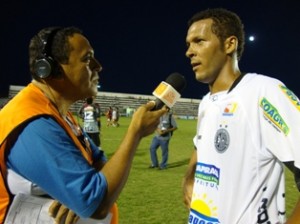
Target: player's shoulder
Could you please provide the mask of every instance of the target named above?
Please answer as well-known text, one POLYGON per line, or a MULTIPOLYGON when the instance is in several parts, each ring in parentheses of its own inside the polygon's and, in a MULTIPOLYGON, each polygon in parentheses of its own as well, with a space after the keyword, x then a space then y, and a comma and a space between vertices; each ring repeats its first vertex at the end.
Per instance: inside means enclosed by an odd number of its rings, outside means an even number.
POLYGON ((257 82, 262 82, 262 84, 269 83, 276 83, 274 84, 278 83, 282 83, 281 82, 279 79, 269 76, 263 74, 255 73, 246 73, 245 76, 246 79, 257 82))
POLYGON ((246 85, 247 85, 253 89, 260 89, 273 88, 277 88, 280 86, 284 86, 284 84, 279 79, 269 76, 261 74, 253 73, 247 73, 243 79, 243 83, 246 85))

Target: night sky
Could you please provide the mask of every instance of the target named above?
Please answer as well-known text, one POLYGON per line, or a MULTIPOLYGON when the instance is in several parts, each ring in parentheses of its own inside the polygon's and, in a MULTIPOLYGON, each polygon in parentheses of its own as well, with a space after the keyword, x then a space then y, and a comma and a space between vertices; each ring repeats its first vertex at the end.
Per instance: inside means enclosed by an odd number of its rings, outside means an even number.
POLYGON ((159 0, 153 1, 97 0, 89 1, 59 0, 44 1, 32 0, 25 1, 1 0, 0 7, 1 27, 0 44, 1 54, 0 97, 7 96, 9 85, 27 85, 31 80, 28 67, 28 46, 30 38, 43 28, 49 26, 78 26, 88 38, 95 51, 95 55, 104 68, 100 75, 101 91, 141 94, 151 94, 155 87, 171 73, 178 72, 185 76, 187 80, 187 87, 181 96, 185 98, 201 98, 208 90, 207 85, 196 82, 189 61, 185 56, 186 47, 185 40, 188 19, 196 12, 207 8, 222 7, 235 11, 241 18, 245 26, 246 38, 255 35, 255 42, 247 40, 243 57, 240 63, 240 69, 244 72, 255 72, 278 78, 300 97, 300 55, 300 2, 296 0, 259 1, 237 0, 232 1, 226 0, 159 0))

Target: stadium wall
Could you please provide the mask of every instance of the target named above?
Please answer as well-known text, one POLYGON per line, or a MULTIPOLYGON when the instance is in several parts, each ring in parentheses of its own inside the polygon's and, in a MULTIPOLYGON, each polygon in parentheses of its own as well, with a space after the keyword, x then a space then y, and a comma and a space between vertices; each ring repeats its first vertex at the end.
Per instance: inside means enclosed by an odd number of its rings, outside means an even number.
MULTIPOLYGON (((148 95, 127 93, 109 92, 105 92, 99 91, 94 101, 100 105, 102 114, 104 115, 106 111, 107 111, 109 107, 118 107, 120 112, 121 116, 131 116, 135 109, 141 105, 151 100, 153 100, 156 98, 152 95, 148 95)), ((172 109, 174 116, 181 119, 195 119, 197 116, 198 106, 200 102, 200 99, 184 98, 180 98, 176 103, 172 109)), ((13 97, 25 86, 10 85, 9 92, 9 98, 13 97)), ((79 109, 84 102, 83 100, 79 100, 71 106, 71 110, 74 114, 78 112, 79 109)))

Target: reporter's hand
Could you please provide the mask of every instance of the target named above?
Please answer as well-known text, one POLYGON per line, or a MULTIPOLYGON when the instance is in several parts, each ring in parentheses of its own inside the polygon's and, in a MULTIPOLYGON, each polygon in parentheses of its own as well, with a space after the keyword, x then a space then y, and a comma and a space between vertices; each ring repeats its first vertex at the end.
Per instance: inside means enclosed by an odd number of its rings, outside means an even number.
POLYGON ((140 106, 134 114, 131 122, 129 127, 131 131, 135 131, 141 138, 147 136, 151 134, 156 130, 159 123, 159 118, 168 111, 168 109, 165 105, 161 110, 151 111, 151 109, 155 106, 155 102, 151 101, 146 104, 141 106, 140 106))
POLYGON ((59 202, 55 200, 54 201, 49 208, 49 212, 50 216, 54 218, 56 224, 74 224, 79 220, 79 216, 77 216, 74 212, 63 205, 59 202))

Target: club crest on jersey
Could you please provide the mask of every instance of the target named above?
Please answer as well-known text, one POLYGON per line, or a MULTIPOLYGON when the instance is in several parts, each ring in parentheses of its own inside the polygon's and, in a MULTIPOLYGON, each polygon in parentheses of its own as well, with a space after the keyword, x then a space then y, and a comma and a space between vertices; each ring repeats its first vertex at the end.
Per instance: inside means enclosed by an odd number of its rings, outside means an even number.
POLYGON ((230 141, 229 133, 228 132, 225 128, 220 128, 215 135, 214 143, 215 145, 216 150, 220 153, 224 153, 227 149, 229 145, 230 141))
POLYGON ((267 120, 271 122, 276 129, 281 131, 286 135, 288 135, 289 131, 289 128, 282 117, 279 113, 276 107, 273 106, 266 98, 262 98, 260 101, 260 106, 263 110, 264 115, 267 119, 267 120))
POLYGON ((279 85, 280 88, 283 92, 288 98, 295 107, 300 111, 300 102, 298 97, 290 90, 285 86, 283 85, 279 85))
POLYGON ((233 115, 237 108, 237 103, 228 103, 225 108, 223 112, 223 116, 233 116, 233 115))

